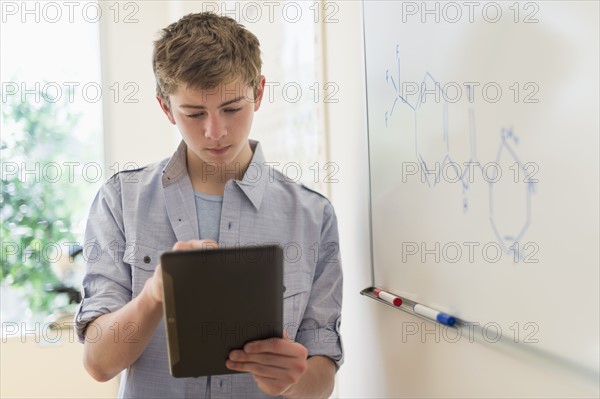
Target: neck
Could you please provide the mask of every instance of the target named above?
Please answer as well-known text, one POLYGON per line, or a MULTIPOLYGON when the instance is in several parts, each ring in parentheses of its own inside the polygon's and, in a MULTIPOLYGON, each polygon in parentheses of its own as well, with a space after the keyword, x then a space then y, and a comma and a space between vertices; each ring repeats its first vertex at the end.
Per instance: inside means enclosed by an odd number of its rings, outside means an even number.
POLYGON ((212 162, 204 162, 192 154, 189 147, 187 153, 187 168, 194 190, 209 195, 223 195, 226 182, 232 179, 242 180, 248 166, 252 158, 253 154, 249 142, 236 158, 232 162, 219 164, 212 162))

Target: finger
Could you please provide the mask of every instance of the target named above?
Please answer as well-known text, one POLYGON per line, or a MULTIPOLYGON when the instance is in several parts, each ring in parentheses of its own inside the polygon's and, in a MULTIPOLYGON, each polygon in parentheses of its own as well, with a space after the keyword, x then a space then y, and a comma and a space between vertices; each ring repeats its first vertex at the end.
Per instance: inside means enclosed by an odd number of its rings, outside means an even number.
POLYGON ((175 243, 172 249, 175 251, 182 250, 186 250, 190 249, 189 244, 188 242, 183 242, 179 241, 175 243))
POLYGON ((184 242, 180 241, 176 243, 173 247, 174 251, 182 250, 205 249, 209 249, 218 248, 218 243, 212 240, 199 240, 196 239, 187 241, 184 242))
POLYGON ((244 351, 248 353, 261 353, 266 352, 295 357, 308 357, 308 350, 302 345, 293 341, 289 341, 279 338, 270 338, 270 339, 255 341, 249 343, 244 346, 244 351))
POLYGON ((218 248, 218 243, 212 240, 198 240, 194 239, 187 242, 189 243, 191 249, 213 249, 218 248))
POLYGON ((280 379, 285 378, 289 375, 289 371, 278 367, 274 367, 262 364, 255 363, 239 362, 233 362, 230 360, 226 360, 226 366, 230 369, 242 372, 248 372, 255 376, 266 378, 275 379, 280 379))
POLYGON ((252 363, 261 364, 284 369, 293 369, 296 362, 297 364, 299 358, 268 353, 250 354, 240 350, 230 352, 229 360, 241 363, 252 363))

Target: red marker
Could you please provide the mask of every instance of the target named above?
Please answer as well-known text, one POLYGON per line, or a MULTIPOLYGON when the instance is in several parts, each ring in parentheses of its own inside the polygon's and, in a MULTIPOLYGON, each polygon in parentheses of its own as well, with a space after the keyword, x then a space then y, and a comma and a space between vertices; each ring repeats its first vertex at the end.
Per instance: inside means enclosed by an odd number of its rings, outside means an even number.
POLYGON ((399 307, 402 303, 402 299, 401 298, 382 290, 375 288, 374 290, 374 294, 379 298, 386 301, 387 302, 399 307))

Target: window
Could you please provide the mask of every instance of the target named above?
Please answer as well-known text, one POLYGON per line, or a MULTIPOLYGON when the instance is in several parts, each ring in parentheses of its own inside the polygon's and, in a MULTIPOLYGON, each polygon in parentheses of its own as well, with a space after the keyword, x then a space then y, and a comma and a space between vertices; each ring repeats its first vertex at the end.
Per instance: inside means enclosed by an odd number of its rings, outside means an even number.
POLYGON ((47 291, 58 286, 71 286, 78 290, 83 270, 68 256, 77 244, 81 245, 86 216, 93 197, 103 180, 102 143, 102 89, 100 78, 97 2, 2 2, 1 48, 2 154, 2 195, 0 199, 2 224, 1 295, 0 319, 3 333, 10 333, 42 331, 44 317, 56 310, 72 311, 74 304, 69 304, 68 296, 47 291))

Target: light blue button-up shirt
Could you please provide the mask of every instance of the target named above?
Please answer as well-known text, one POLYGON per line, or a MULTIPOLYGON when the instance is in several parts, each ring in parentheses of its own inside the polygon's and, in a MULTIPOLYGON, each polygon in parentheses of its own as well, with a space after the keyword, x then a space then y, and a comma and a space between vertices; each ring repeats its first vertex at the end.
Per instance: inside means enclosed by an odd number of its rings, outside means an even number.
MULTIPOLYGON (((279 172, 266 164, 259 143, 250 141, 254 154, 242 181, 229 180, 225 187, 219 233, 219 245, 224 247, 276 243, 284 248, 284 326, 290 337, 308 348, 309 356, 320 355, 330 357, 339 368, 343 361, 343 349, 339 331, 342 299, 342 272, 339 254, 337 223, 333 207, 327 199, 299 184, 292 182, 279 172)), ((84 251, 88 269, 83 282, 83 298, 75 318, 77 332, 80 342, 84 341, 90 325, 99 316, 117 310, 138 295, 158 264, 161 253, 172 248, 175 242, 198 239, 201 222, 197 216, 193 189, 186 167, 186 146, 183 141, 171 158, 134 171, 121 172, 110 178, 99 191, 92 205, 87 224, 84 251)), ((195 378, 174 378, 169 373, 165 326, 162 320, 142 355, 123 374, 119 396, 144 398, 213 397, 243 398, 268 397, 257 386, 251 375, 247 373, 195 378)), ((93 336, 112 333, 94 328, 93 336)))

